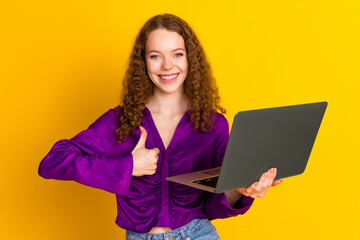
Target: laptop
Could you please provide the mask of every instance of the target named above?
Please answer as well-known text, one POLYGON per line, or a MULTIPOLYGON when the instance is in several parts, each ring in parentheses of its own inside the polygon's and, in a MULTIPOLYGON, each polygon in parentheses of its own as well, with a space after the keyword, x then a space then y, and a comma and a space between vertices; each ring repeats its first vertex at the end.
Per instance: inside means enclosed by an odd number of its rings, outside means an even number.
POLYGON ((220 193, 242 187, 246 187, 259 180, 262 174, 272 167, 277 168, 277 173, 275 180, 302 174, 305 170, 311 152, 321 123, 327 106, 327 102, 318 102, 305 104, 271 108, 246 111, 239 112, 235 115, 223 160, 221 167, 168 177, 167 180, 183 184, 211 192, 220 193))

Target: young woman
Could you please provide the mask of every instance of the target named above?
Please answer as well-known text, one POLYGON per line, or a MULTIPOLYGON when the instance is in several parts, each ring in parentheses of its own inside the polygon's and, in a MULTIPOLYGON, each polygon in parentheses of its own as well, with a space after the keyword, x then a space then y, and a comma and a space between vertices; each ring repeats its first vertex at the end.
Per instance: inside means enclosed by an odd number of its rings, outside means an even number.
POLYGON ((219 105, 220 99, 215 82, 203 50, 195 34, 186 22, 174 15, 165 14, 155 16, 146 22, 137 36, 125 77, 121 104, 105 113, 85 130, 68 140, 64 139, 56 142, 39 167, 39 173, 42 177, 63 180, 73 180, 91 187, 99 188, 116 194, 118 214, 116 223, 126 230, 126 239, 220 239, 210 220, 218 218, 225 218, 243 214, 249 209, 255 197, 263 197, 270 187, 279 184, 281 180, 274 181, 277 169, 271 169, 262 175, 259 181, 246 188, 240 188, 220 194, 214 194, 180 184, 166 181, 165 177, 221 166, 229 134, 229 127, 226 118, 222 115, 226 111, 219 105))

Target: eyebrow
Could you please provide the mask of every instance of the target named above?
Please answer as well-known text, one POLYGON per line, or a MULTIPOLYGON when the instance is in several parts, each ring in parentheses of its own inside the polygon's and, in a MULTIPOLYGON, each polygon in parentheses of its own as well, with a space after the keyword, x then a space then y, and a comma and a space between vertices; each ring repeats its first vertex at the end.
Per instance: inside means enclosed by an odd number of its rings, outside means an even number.
MULTIPOLYGON (((184 51, 184 52, 186 51, 182 48, 177 48, 171 51, 174 52, 180 50, 184 51)), ((146 54, 150 54, 152 52, 156 52, 160 53, 160 51, 156 50, 152 50, 150 51, 146 54)))

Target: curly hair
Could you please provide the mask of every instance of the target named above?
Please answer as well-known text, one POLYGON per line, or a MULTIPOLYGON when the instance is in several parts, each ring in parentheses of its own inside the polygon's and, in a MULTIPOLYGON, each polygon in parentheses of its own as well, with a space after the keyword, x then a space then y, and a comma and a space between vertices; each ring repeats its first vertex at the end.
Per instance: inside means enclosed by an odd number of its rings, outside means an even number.
POLYGON ((190 118, 192 128, 201 132, 207 132, 213 129, 214 117, 216 112, 226 113, 226 110, 219 104, 221 99, 218 93, 218 89, 209 64, 206 58, 205 53, 199 41, 191 27, 183 19, 171 14, 157 15, 148 20, 141 29, 135 41, 133 49, 130 58, 129 65, 123 80, 123 88, 120 105, 121 109, 120 122, 120 127, 115 131, 119 138, 118 143, 122 143, 124 138, 130 136, 133 131, 140 125, 147 100, 154 94, 154 85, 147 73, 147 69, 145 55, 145 48, 147 39, 150 32, 160 28, 175 32, 182 36, 184 40, 188 61, 188 73, 183 85, 184 93, 189 102, 190 118))

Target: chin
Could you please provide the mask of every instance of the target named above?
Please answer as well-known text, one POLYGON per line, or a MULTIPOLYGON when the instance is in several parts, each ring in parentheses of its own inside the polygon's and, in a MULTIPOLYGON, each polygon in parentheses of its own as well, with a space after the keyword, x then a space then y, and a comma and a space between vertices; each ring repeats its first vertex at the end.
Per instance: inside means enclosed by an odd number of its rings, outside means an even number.
POLYGON ((178 86, 172 86, 174 87, 169 86, 167 87, 161 86, 157 86, 157 87, 161 92, 169 94, 172 94, 181 90, 182 88, 178 86))
POLYGON ((172 94, 177 92, 178 91, 180 90, 178 89, 174 90, 168 89, 160 89, 161 92, 168 94, 172 94))
POLYGON ((183 82, 181 80, 181 84, 180 82, 170 83, 156 82, 155 87, 156 88, 162 92, 164 93, 171 94, 176 93, 174 92, 180 91, 182 90, 182 86, 183 82))

